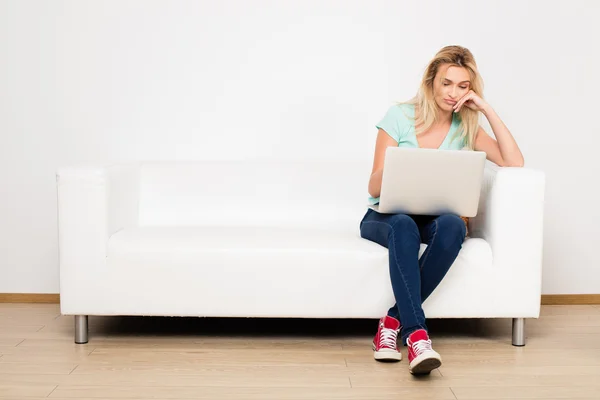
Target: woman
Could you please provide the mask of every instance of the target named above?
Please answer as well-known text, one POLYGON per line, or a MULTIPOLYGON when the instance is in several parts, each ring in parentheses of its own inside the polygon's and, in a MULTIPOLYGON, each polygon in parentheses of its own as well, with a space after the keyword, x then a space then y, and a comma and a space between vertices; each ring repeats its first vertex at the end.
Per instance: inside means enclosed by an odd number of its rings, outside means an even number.
MULTIPOLYGON (((426 68, 418 93, 411 101, 391 106, 379 124, 372 172, 368 187, 371 203, 376 204, 380 195, 385 151, 388 146, 395 146, 457 150, 461 149, 483 151, 489 160, 500 166, 522 167, 524 162, 520 149, 504 123, 482 96, 482 84, 473 55, 468 49, 458 46, 447 46, 440 50, 426 68), (489 136, 479 125, 479 112, 487 118, 496 139, 489 136)), ((397 214, 382 214, 369 208, 360 224, 361 237, 389 248, 390 276, 396 303, 380 321, 373 345, 375 359, 401 361, 397 343, 398 333, 408 349, 409 371, 414 374, 426 374, 441 365, 441 357, 432 347, 428 334, 422 304, 442 280, 458 255, 466 235, 466 223, 460 216, 448 214, 434 217, 397 214), (420 259, 418 255, 421 242, 429 245, 420 259)))

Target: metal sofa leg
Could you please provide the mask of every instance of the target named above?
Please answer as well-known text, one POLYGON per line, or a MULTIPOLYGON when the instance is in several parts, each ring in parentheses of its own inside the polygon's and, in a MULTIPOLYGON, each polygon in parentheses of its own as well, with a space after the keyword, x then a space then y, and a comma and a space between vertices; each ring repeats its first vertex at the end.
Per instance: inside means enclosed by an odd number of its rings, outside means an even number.
POLYGON ((512 342, 513 346, 525 346, 525 318, 513 318, 512 329, 512 342))
POLYGON ((88 343, 88 315, 76 315, 74 319, 75 323, 75 343, 79 344, 83 344, 88 343))

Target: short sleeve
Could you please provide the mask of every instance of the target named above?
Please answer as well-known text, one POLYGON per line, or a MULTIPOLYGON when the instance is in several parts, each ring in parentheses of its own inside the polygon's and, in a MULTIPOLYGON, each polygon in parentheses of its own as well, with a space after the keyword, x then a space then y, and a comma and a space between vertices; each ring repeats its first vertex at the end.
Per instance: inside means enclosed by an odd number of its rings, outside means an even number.
POLYGON ((399 143, 406 132, 407 118, 402 109, 398 105, 394 105, 389 108, 384 116, 376 126, 378 129, 382 129, 388 133, 394 140, 399 143))

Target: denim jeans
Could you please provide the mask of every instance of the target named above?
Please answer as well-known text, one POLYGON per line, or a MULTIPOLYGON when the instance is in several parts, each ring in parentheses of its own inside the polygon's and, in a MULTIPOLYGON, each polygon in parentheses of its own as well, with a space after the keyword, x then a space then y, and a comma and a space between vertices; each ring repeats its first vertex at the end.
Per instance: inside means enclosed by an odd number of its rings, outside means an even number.
POLYGON ((462 246, 466 233, 465 223, 460 217, 452 214, 446 214, 439 216, 420 216, 401 214, 385 214, 369 209, 360 223, 361 237, 379 244, 389 249, 389 266, 391 282, 396 304, 388 310, 388 315, 400 320, 402 325, 401 336, 403 345, 411 333, 419 329, 427 329, 422 304, 440 283, 455 260, 462 246), (419 260, 420 243, 426 243, 428 247, 419 260))

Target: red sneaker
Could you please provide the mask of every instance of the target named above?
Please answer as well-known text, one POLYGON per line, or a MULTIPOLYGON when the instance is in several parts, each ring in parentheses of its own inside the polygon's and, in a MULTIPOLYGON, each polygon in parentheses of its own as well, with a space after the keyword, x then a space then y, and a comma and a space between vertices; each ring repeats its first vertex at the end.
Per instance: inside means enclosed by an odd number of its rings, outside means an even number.
POLYGON ((419 329, 411 334, 407 340, 409 363, 409 371, 413 374, 428 374, 434 369, 441 367, 441 356, 432 349, 431 342, 426 331, 422 329, 419 329))
POLYGON ((401 361, 402 356, 397 347, 397 337, 400 330, 400 321, 390 316, 386 316, 380 319, 377 333, 373 341, 374 359, 381 361, 401 361))

